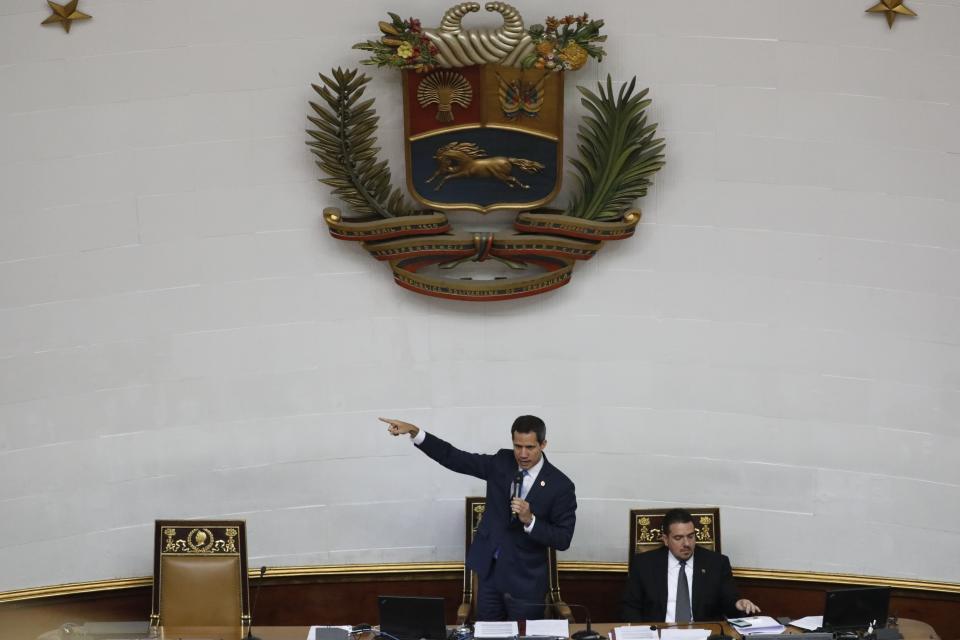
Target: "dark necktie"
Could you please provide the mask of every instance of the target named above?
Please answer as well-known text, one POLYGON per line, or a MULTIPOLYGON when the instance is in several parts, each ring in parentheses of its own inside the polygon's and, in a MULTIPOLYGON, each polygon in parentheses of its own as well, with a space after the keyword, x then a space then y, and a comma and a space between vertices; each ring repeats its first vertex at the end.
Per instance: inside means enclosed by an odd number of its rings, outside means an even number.
POLYGON ((686 561, 682 559, 679 563, 680 567, 677 585, 676 601, 675 622, 680 623, 687 623, 692 621, 692 614, 689 589, 687 577, 685 570, 686 561))

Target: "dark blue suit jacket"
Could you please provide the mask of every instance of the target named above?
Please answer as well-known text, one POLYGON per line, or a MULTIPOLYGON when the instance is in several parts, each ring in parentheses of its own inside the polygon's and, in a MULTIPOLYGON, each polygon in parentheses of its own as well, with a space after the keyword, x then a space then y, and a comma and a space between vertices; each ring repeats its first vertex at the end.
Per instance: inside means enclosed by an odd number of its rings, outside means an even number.
POLYGON ((448 469, 485 480, 487 484, 485 511, 467 556, 467 564, 483 581, 490 577, 495 552, 499 549, 495 579, 498 590, 522 600, 542 602, 548 588, 547 547, 564 550, 570 546, 575 527, 577 506, 574 485, 568 477, 544 458, 544 464, 526 498, 536 519, 534 527, 528 535, 519 520, 512 522, 510 515, 511 485, 517 473, 518 467, 512 450, 503 449, 492 455, 465 452, 428 433, 419 448, 430 457, 448 469))

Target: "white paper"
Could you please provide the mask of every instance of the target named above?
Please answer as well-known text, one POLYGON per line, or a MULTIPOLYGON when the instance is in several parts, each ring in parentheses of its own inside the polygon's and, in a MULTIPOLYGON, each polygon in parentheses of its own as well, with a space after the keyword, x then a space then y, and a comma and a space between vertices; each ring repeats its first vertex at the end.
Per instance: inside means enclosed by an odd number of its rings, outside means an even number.
POLYGON ((539 620, 526 620, 525 635, 530 636, 546 636, 562 638, 569 638, 569 622, 565 619, 541 619, 539 620))
POLYGON ((741 636, 748 636, 758 634, 781 634, 785 632, 785 627, 781 625, 770 627, 760 627, 734 628, 741 636))
POLYGON ((617 640, 649 640, 657 637, 655 629, 652 629, 648 626, 623 626, 615 628, 614 633, 617 640))
POLYGON ((314 640, 316 630, 322 628, 328 629, 333 628, 342 629, 348 633, 352 632, 353 628, 349 625, 345 626, 314 625, 310 627, 307 635, 305 640, 314 640))
POLYGON ((689 629, 663 628, 660 631, 660 640, 705 640, 711 635, 711 631, 706 629, 689 629))
POLYGON ((477 621, 474 626, 474 638, 492 638, 515 637, 519 635, 519 629, 517 621, 499 621, 495 622, 487 621, 477 621))
POLYGON ((734 618, 729 620, 732 624, 735 621, 739 623, 745 623, 747 626, 732 625, 735 630, 743 636, 747 636, 755 634, 782 634, 786 628, 770 616, 752 616, 750 617, 734 618))
POLYGON ((789 625, 808 631, 815 631, 823 626, 823 616, 807 616, 805 617, 791 621, 789 625))

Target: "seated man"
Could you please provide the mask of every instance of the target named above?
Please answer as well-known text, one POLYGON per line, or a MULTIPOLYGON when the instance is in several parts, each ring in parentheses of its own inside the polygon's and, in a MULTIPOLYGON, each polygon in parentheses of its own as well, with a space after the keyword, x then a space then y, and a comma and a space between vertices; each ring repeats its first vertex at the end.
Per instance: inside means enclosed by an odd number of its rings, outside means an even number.
POLYGON ((623 621, 683 623, 694 621, 713 621, 743 615, 754 615, 761 610, 748 599, 739 599, 733 580, 730 562, 727 556, 696 546, 696 532, 691 514, 684 509, 673 509, 666 513, 661 524, 663 548, 635 555, 631 561, 623 601, 623 621))

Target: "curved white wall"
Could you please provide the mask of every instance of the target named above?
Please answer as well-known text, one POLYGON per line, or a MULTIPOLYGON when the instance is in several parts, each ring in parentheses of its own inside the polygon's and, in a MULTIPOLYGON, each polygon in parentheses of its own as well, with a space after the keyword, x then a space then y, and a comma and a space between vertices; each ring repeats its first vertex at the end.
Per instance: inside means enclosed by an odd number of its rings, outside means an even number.
MULTIPOLYGON (((628 508, 650 504, 720 504, 725 546, 737 566, 846 572, 960 581, 960 524, 960 41, 960 4, 944 0, 911 1, 920 18, 899 20, 892 32, 860 2, 763 0, 555 3, 525 2, 519 6, 529 23, 554 13, 587 11, 607 21, 609 60, 568 77, 569 133, 580 117, 574 87, 610 74, 651 86, 654 115, 668 141, 668 164, 648 199, 637 235, 578 267, 571 285, 549 295, 510 303, 472 305, 431 300, 394 287, 385 267, 322 229, 320 209, 331 202, 304 144, 309 84, 334 65, 355 66, 361 56, 348 45, 370 35, 389 9, 438 23, 443 4, 364 2, 347 11, 313 0, 83 1, 94 19, 66 34, 43 27, 38 3, 17 0, 0 6, 0 571, 0 591, 57 583, 149 574, 154 517, 239 516, 249 520, 251 565, 451 560, 460 558, 462 495, 482 490, 478 481, 451 475, 385 432, 376 415, 410 418, 466 448, 489 451, 508 443, 508 426, 517 413, 538 413, 549 423, 549 456, 577 482, 581 520, 567 560, 624 560, 628 508)), ((401 175, 398 76, 371 69, 394 177, 401 175)))

